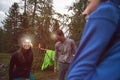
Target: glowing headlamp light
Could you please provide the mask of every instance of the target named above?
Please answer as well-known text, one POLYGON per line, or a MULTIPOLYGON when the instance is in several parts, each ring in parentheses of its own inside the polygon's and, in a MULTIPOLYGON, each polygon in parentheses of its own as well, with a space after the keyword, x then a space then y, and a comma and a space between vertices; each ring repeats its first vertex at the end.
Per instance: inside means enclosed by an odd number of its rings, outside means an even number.
POLYGON ((25 42, 27 42, 31 43, 31 40, 29 39, 25 39, 25 42))
POLYGON ((56 34, 52 33, 51 35, 51 39, 54 39, 52 40, 56 39, 56 34))
POLYGON ((33 47, 32 43, 30 39, 24 39, 23 42, 24 43, 28 44, 32 47, 33 47))

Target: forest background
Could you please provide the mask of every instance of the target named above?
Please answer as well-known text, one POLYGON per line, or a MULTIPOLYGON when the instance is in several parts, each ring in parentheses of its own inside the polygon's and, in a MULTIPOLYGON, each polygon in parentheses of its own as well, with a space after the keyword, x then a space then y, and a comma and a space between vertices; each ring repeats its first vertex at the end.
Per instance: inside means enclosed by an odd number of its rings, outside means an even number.
MULTIPOLYGON (((68 10, 68 11, 72 11, 72 14, 70 15, 57 13, 53 8, 53 0, 23 0, 23 6, 21 6, 17 3, 13 3, 9 10, 6 14, 6 18, 2 21, 3 26, 0 27, 0 80, 7 80, 8 78, 8 66, 10 58, 13 52, 17 50, 19 48, 18 44, 18 40, 22 34, 28 37, 32 40, 33 45, 34 57, 34 63, 32 67, 32 72, 33 74, 36 78, 36 80, 39 80, 43 78, 43 80, 45 80, 46 77, 47 75, 50 76, 57 76, 56 73, 53 73, 53 67, 50 67, 44 71, 41 71, 41 67, 45 53, 45 52, 38 49, 38 45, 39 43, 41 44, 43 48, 54 50, 55 41, 51 38, 52 36, 52 32, 53 32, 57 29, 62 29, 64 32, 65 36, 74 40, 77 46, 78 46, 82 33, 84 27, 85 21, 84 17, 82 16, 82 12, 83 12, 87 4, 87 0, 81 0, 73 2, 74 3, 70 6, 67 6, 68 10), (5 70, 1 68, 5 66, 5 70)), ((48 79, 46 79, 46 80, 50 80, 48 79)))

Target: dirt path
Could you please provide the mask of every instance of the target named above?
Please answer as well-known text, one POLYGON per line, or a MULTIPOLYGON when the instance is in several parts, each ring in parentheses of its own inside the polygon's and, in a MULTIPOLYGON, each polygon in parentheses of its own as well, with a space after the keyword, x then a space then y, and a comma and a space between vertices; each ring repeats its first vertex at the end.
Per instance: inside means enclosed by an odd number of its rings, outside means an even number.
POLYGON ((41 77, 39 77, 40 75, 35 76, 36 79, 34 80, 57 80, 58 77, 56 76, 59 74, 52 72, 46 72, 48 73, 44 72, 46 73, 41 74, 41 77))
POLYGON ((42 79, 36 79, 39 80, 57 80, 57 76, 55 75, 51 75, 53 76, 48 76, 42 79))

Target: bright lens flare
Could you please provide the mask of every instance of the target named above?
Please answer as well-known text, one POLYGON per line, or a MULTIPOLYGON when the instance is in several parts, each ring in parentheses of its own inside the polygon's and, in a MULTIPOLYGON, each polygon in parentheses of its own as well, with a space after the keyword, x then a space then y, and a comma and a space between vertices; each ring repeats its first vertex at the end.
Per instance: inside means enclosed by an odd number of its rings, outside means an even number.
POLYGON ((51 35, 51 39, 55 40, 56 38, 56 36, 53 32, 51 35))
POLYGON ((25 37, 22 41, 22 43, 27 44, 28 44, 32 47, 33 47, 32 43, 30 39, 25 39, 25 37))
POLYGON ((25 39, 25 42, 27 42, 31 43, 31 40, 27 39, 25 39))

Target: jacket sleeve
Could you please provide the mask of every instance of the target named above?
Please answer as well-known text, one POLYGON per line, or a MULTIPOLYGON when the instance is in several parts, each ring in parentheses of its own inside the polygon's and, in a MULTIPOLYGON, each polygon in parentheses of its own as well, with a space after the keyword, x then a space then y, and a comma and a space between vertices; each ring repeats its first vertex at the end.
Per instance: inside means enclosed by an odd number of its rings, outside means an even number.
MULTIPOLYGON (((113 9, 109 7, 106 8, 110 8, 109 9, 105 9, 105 12, 102 8, 103 11, 97 10, 99 11, 94 14, 95 13, 93 13, 95 17, 88 18, 88 22, 87 20, 84 30, 79 46, 77 50, 77 52, 70 67, 67 77, 67 79, 65 80, 85 80, 85 78, 86 76, 91 74, 92 76, 92 72, 93 74, 96 68, 96 64, 99 58, 99 57, 106 47, 114 34, 117 28, 117 17, 119 16, 110 16, 113 15, 117 15, 115 11, 110 11, 113 9), (100 15, 103 14, 102 16, 100 15), (114 18, 111 18, 112 17, 114 18)), ((92 79, 87 79, 90 80, 92 79)))
POLYGON ((57 67, 58 57, 58 52, 57 43, 55 46, 55 54, 54 63, 54 67, 57 67))
POLYGON ((13 69, 14 71, 15 61, 15 57, 16 56, 12 55, 9 65, 9 80, 13 80, 14 78, 14 72, 13 69))
POLYGON ((71 43, 72 49, 72 53, 75 54, 76 52, 76 48, 77 48, 75 43, 73 39, 72 41, 72 45, 71 43))

